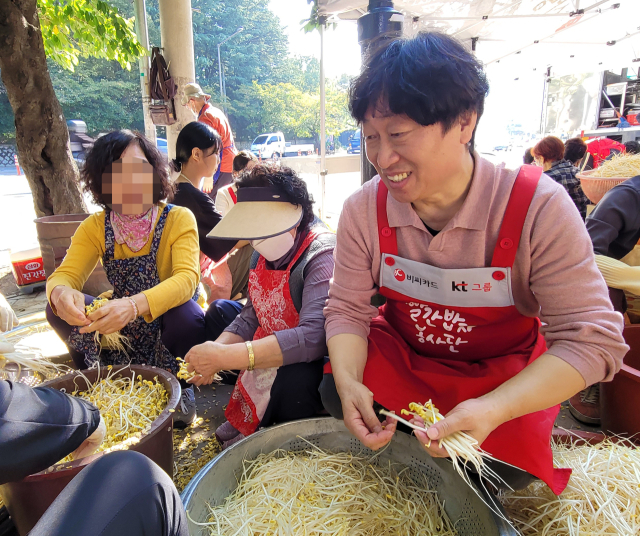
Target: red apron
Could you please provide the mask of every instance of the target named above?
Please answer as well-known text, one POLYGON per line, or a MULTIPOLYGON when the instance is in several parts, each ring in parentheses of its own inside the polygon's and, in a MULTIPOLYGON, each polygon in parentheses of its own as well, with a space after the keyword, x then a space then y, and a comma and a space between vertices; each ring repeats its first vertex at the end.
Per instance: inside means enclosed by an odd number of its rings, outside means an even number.
MULTIPOLYGON (((322 231, 312 229, 285 270, 270 270, 266 268, 264 257, 260 256, 256 268, 250 271, 248 290, 249 296, 259 322, 259 326, 254 335, 253 340, 259 340, 276 332, 297 327, 299 322, 299 316, 291 297, 289 283, 291 269, 309 246, 322 231)), ((260 424, 270 400, 270 392, 279 367, 263 369, 256 369, 240 373, 225 413, 227 420, 239 431, 246 436, 254 433, 260 424)))
MULTIPOLYGON (((515 181, 504 217, 490 268, 443 269, 399 257, 395 229, 388 224, 386 206, 388 191, 383 182, 379 182, 377 201, 377 216, 381 254, 380 293, 388 299, 379 317, 372 319, 364 384, 372 391, 377 402, 398 414, 412 402, 424 402, 430 398, 444 416, 463 400, 479 397, 493 390, 517 374, 547 350, 544 338, 539 334, 540 320, 521 315, 515 307, 511 290, 511 274, 526 215, 541 175, 541 167, 523 166, 515 181)), ((572 472, 568 469, 554 469, 550 441, 553 425, 560 406, 551 408, 508 421, 493 431, 482 444, 483 449, 496 458, 524 470, 546 482, 555 494, 562 493, 572 472)))

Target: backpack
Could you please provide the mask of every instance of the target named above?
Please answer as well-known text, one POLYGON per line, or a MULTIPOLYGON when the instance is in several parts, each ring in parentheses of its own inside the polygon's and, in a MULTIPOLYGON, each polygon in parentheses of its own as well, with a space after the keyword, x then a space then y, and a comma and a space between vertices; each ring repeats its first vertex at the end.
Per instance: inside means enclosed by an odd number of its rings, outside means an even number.
POLYGON ((152 52, 149 82, 149 95, 152 100, 161 101, 160 103, 150 103, 149 109, 152 120, 155 125, 166 126, 176 123, 176 116, 174 100, 178 88, 170 74, 167 64, 158 47, 153 47, 152 52))

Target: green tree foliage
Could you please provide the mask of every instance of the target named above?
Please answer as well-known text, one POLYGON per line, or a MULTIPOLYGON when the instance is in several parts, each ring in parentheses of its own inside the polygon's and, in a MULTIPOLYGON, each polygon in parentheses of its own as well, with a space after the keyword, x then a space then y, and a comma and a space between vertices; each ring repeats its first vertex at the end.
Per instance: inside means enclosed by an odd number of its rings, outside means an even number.
MULTIPOLYGON (((289 56, 288 41, 278 17, 269 10, 268 3, 251 0, 192 0, 196 79, 203 89, 212 95, 212 102, 221 104, 218 67, 217 44, 242 27, 243 31, 222 45, 221 56, 225 79, 228 114, 237 140, 250 140, 263 131, 282 130, 289 137, 319 137, 319 96, 320 68, 318 59, 313 57, 289 56)), ((137 67, 127 70, 116 61, 125 58, 131 67, 133 56, 113 56, 84 57, 88 52, 74 35, 75 56, 58 53, 58 57, 67 58, 74 68, 73 72, 53 61, 48 62, 53 85, 66 117, 85 121, 92 136, 118 128, 144 129, 137 67)), ((62 25, 62 6, 77 8, 90 6, 108 8, 122 31, 126 25, 127 39, 133 42, 133 23, 134 9, 132 0, 109 0, 108 4, 94 0, 38 0, 42 4, 58 6, 47 8, 47 25, 42 23, 43 34, 58 36, 77 30, 79 23, 62 25), (53 26, 58 26, 58 35, 53 32, 53 26)), ((327 91, 327 132, 336 134, 352 125, 346 109, 346 94, 348 80, 344 76, 333 84, 329 83, 327 91)), ((159 0, 146 0, 150 46, 160 46, 159 0)), ((14 138, 12 113, 0 83, 0 140, 14 138)), ((110 30, 105 35, 111 39, 116 35, 110 30)))
MULTIPOLYGON (((319 90, 313 91, 307 91, 290 83, 268 84, 261 85, 254 81, 251 87, 245 87, 242 91, 245 101, 255 102, 253 120, 248 126, 254 133, 278 131, 282 131, 288 139, 302 138, 313 138, 318 146, 320 138, 320 103, 319 90)), ((347 93, 333 83, 327 83, 325 95, 326 109, 326 130, 327 134, 339 135, 340 132, 353 127, 353 121, 348 113, 347 106, 347 93)))
POLYGON ((6 90, 0 80, 0 143, 15 139, 15 131, 13 113, 8 98, 6 90))
POLYGON ((92 136, 118 129, 125 128, 145 131, 140 93, 140 85, 137 69, 129 71, 122 69, 117 63, 91 58, 80 61, 77 69, 72 73, 49 61, 49 67, 54 89, 67 119, 79 119, 85 121, 92 136))
POLYGON ((123 18, 114 7, 101 0, 38 0, 39 15, 46 56, 71 72, 78 64, 78 57, 94 57, 117 61, 123 68, 130 69, 132 62, 145 52, 136 39, 133 20, 123 18))
MULTIPOLYGON (((66 118, 85 120, 92 135, 118 128, 144 128, 140 95, 140 87, 137 68, 131 70, 132 64, 142 54, 146 53, 138 42, 134 32, 133 5, 132 0, 112 0, 108 3, 100 0, 38 0, 39 15, 44 45, 53 86, 66 118)), ((0 142, 15 139, 13 115, 5 89, 0 81, 0 142)), ((159 30, 153 29, 159 41, 159 30)))

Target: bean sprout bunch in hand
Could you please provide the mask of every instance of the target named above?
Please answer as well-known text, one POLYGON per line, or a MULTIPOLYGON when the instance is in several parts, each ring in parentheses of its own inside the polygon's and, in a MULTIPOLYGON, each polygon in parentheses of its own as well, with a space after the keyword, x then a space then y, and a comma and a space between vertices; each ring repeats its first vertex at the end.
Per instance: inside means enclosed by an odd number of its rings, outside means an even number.
POLYGON ((455 470, 469 483, 469 478, 465 470, 468 463, 479 476, 486 474, 500 482, 501 478, 485 464, 484 459, 493 459, 491 455, 480 449, 480 441, 475 437, 457 427, 460 417, 456 417, 456 412, 465 413, 464 403, 473 405, 477 400, 473 399, 460 404, 445 417, 429 399, 424 405, 413 402, 409 404, 409 410, 403 409, 401 413, 412 417, 410 422, 383 409, 380 413, 403 423, 413 429, 416 436, 421 443, 430 454, 435 457, 450 457, 455 470), (451 421, 445 425, 446 420, 451 421))

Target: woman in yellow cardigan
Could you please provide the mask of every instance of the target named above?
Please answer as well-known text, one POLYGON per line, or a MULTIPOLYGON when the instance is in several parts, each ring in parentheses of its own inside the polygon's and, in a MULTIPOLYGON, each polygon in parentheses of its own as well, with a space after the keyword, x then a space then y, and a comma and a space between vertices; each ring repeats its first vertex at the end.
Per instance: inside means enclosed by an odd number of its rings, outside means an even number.
MULTIPOLYGON (((154 145, 142 135, 125 130, 113 132, 98 139, 87 155, 82 175, 85 190, 103 210, 87 218, 77 229, 63 263, 47 280, 47 318, 54 329, 66 342, 78 368, 94 365, 98 360, 103 364, 121 364, 128 363, 153 365, 176 373, 179 366, 174 357, 183 357, 191 347, 204 342, 204 312, 196 302, 200 272, 198 233, 195 218, 188 209, 164 203, 162 199, 171 198, 173 192, 166 161, 154 145), (100 259, 114 290, 109 302, 86 316, 84 307, 95 299, 80 291, 100 259), (118 331, 129 340, 126 352, 101 347, 94 338, 96 333, 106 335, 118 331)), ((195 419, 195 402, 192 390, 185 383, 177 424, 185 424, 195 419)))

